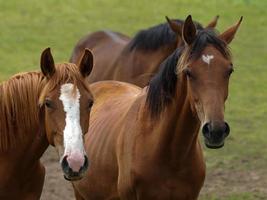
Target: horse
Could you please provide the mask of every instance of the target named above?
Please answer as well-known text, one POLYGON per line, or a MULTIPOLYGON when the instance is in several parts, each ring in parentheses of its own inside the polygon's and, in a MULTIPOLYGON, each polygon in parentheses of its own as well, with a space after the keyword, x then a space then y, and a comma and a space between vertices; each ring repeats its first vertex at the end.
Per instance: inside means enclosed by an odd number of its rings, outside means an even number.
POLYGON ((165 199, 196 200, 203 185, 205 174, 205 165, 200 141, 198 135, 200 128, 204 137, 204 143, 209 148, 215 149, 223 147, 225 139, 230 134, 230 127, 224 119, 224 108, 228 93, 228 88, 230 76, 234 69, 228 44, 232 41, 242 20, 242 18, 234 25, 221 34, 211 30, 205 30, 197 31, 190 14, 186 19, 182 29, 182 33, 185 46, 177 49, 161 64, 160 70, 147 87, 143 88, 127 83, 109 80, 97 82, 90 85, 95 98, 95 102, 91 112, 89 131, 85 138, 85 148, 91 162, 90 168, 83 179, 73 183, 76 200, 103 199, 160 200, 165 199))
POLYGON ((78 68, 75 64, 67 63, 55 64, 49 47, 41 54, 41 72, 26 72, 15 75, 5 82, 0 85, 0 174, 0 199, 11 200, 17 199, 24 200, 36 200, 40 198, 44 181, 45 171, 44 167, 40 162, 40 158, 47 148, 49 144, 55 146, 58 152, 64 176, 69 180, 76 180, 81 179, 88 167, 88 159, 85 152, 83 138, 88 129, 89 115, 94 99, 86 80, 92 69, 93 63, 92 53, 88 50, 86 50, 78 68))
MULTIPOLYGON (((179 46, 183 45, 183 41, 181 38, 181 30, 183 22, 182 20, 171 20, 166 16, 167 22, 139 32, 137 34, 133 39, 120 33, 109 31, 101 31, 95 32, 86 36, 79 41, 74 48, 70 61, 70 62, 77 63, 79 62, 79 58, 84 48, 88 48, 93 51, 95 58, 95 66, 89 79, 90 83, 103 80, 115 80, 127 82, 143 87, 146 86, 150 79, 155 75, 158 70, 159 64, 179 46)), ((213 28, 217 25, 218 16, 216 16, 205 28, 213 28)), ((195 22, 199 30, 203 29, 202 25, 197 22, 195 22)))

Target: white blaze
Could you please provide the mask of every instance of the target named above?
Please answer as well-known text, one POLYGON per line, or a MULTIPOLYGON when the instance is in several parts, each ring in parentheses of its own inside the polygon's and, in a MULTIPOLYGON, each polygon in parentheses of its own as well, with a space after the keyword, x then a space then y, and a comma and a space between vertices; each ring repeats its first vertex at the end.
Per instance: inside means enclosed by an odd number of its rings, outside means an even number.
POLYGON ((209 65, 211 60, 215 57, 212 55, 202 55, 202 60, 209 65))
POLYGON ((64 155, 68 155, 70 156, 73 152, 77 152, 77 151, 82 154, 84 153, 82 130, 80 124, 80 93, 77 87, 75 92, 74 89, 74 85, 70 83, 66 83, 68 84, 63 84, 61 87, 61 93, 59 98, 62 102, 63 104, 64 110, 66 113, 66 117, 65 121, 66 123, 65 128, 63 133, 65 152, 64 150, 64 155))

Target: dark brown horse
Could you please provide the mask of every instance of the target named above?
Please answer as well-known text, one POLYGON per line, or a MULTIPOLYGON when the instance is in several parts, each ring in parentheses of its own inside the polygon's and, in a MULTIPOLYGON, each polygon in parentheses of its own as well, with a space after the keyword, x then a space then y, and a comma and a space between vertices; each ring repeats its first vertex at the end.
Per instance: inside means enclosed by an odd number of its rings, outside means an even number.
POLYGON ((7 200, 36 200, 40 198, 45 174, 45 170, 39 159, 50 144, 56 147, 61 158, 62 169, 66 178, 72 180, 80 179, 88 167, 88 163, 84 148, 83 136, 88 130, 89 115, 93 100, 93 98, 85 80, 90 73, 92 68, 92 55, 90 51, 86 50, 79 68, 75 64, 65 63, 55 65, 49 48, 42 53, 41 62, 41 68, 42 72, 30 72, 16 75, 0 85, 0 178, 0 199, 7 200))
MULTIPOLYGON (((148 29, 140 31, 133 39, 129 37, 119 33, 108 31, 101 31, 90 34, 81 39, 76 45, 71 56, 70 62, 77 63, 79 62, 79 58, 82 54, 84 48, 92 49, 95 57, 95 66, 89 79, 90 83, 102 80, 115 80, 129 82, 142 87, 146 86, 150 79, 158 72, 159 64, 169 56, 177 47, 183 45, 183 41, 181 38, 181 32, 183 21, 181 20, 171 20, 166 17, 168 23, 161 24, 148 29)), ((214 28, 216 25, 218 17, 210 22, 206 28, 214 28)), ((197 27, 199 30, 203 29, 201 25, 196 22, 197 27)))
POLYGON ((149 86, 143 89, 127 83, 112 81, 106 81, 95 83, 90 86, 95 98, 95 102, 91 114, 89 132, 85 138, 86 150, 91 162, 90 168, 84 178, 79 181, 73 183, 77 200, 101 199, 116 199, 147 200, 164 199, 196 200, 204 181, 205 175, 205 165, 198 136, 200 128, 204 136, 206 146, 210 148, 219 148, 224 145, 224 141, 230 131, 228 124, 224 121, 224 108, 228 93, 228 87, 229 79, 233 69, 230 53, 227 46, 232 40, 242 20, 219 35, 209 30, 196 31, 196 27, 188 15, 183 27, 183 39, 186 44, 183 48, 178 49, 162 63, 161 70, 151 81, 149 86))

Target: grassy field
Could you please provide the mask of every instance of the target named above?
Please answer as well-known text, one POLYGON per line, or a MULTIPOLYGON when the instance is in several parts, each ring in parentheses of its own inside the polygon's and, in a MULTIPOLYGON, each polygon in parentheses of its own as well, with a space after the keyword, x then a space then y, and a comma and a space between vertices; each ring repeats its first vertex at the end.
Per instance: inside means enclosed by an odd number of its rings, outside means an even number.
POLYGON ((1 81, 18 72, 39 69, 39 59, 41 51, 47 47, 51 47, 56 61, 59 62, 68 60, 74 45, 80 37, 89 32, 101 29, 107 29, 116 30, 133 36, 139 30, 163 22, 165 14, 172 18, 185 18, 188 14, 192 14, 193 18, 204 24, 208 23, 215 15, 220 14, 218 30, 222 32, 226 28, 234 23, 243 15, 244 19, 240 29, 231 45, 234 60, 235 72, 232 77, 230 87, 230 94, 226 109, 226 117, 231 126, 231 134, 224 148, 219 150, 204 150, 207 162, 207 181, 201 195, 201 200, 244 200, 267 199, 267 135, 266 131, 267 111, 267 61, 266 57, 267 47, 267 18, 266 14, 267 0, 218 0, 214 1, 192 0, 171 0, 165 1, 155 0, 151 1, 131 0, 48 0, 44 1, 30 0, 12 0, 8 1, 0 0, 0 77, 1 81))

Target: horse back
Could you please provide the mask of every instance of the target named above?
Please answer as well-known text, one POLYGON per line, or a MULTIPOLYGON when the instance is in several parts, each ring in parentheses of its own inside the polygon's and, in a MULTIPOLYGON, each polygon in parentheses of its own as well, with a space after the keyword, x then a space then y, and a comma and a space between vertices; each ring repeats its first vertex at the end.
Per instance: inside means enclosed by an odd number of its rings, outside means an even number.
POLYGON ((90 34, 81 39, 76 45, 70 58, 70 62, 78 64, 83 53, 85 48, 91 49, 94 55, 94 67, 90 75, 89 79, 90 83, 103 80, 112 80, 113 78, 114 69, 113 65, 116 60, 124 48, 128 43, 131 39, 129 37, 120 33, 109 31, 99 31, 90 34))

